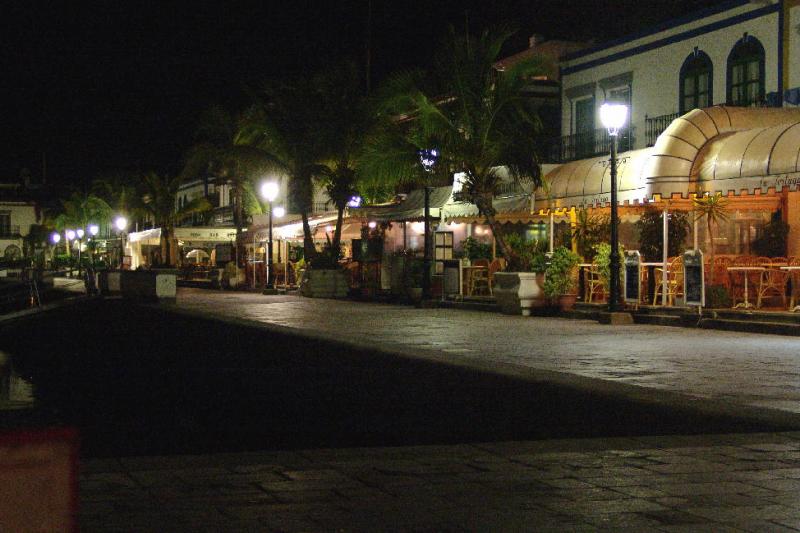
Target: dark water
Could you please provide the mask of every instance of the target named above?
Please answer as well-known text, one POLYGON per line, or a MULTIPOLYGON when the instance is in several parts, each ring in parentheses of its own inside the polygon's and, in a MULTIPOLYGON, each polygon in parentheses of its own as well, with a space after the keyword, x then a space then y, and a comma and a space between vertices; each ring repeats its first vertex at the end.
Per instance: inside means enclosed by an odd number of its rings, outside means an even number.
POLYGON ((361 352, 327 343, 177 315, 166 309, 145 308, 119 301, 89 301, 0 328, 0 350, 10 355, 16 377, 32 382, 37 408, 24 419, 17 414, 0 413, 0 422, 6 426, 53 424, 70 424, 80 428, 84 455, 175 453, 375 445, 395 445, 567 437, 726 432, 781 429, 728 418, 703 416, 691 410, 669 410, 544 383, 533 383, 423 362, 361 352))

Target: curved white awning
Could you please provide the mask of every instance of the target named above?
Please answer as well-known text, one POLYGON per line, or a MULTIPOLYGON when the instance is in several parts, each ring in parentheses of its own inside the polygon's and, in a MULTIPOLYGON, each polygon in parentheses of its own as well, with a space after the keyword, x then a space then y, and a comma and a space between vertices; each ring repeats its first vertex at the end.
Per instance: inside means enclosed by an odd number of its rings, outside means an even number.
MULTIPOLYGON (((778 191, 785 187, 795 190, 800 184, 800 108, 743 108, 716 106, 704 109, 696 109, 673 121, 651 148, 619 154, 618 200, 621 205, 643 203, 656 197, 669 198, 675 195, 686 198, 693 194, 713 193, 733 194, 778 191)), ((608 156, 561 164, 545 176, 549 189, 536 192, 536 208, 559 208, 603 205, 610 201, 610 182, 608 156)))

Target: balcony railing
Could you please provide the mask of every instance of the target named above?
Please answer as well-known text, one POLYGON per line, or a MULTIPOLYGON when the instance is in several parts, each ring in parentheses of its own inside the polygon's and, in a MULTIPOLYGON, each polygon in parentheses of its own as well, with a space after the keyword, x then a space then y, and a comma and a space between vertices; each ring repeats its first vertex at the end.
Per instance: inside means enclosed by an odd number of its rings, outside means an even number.
MULTIPOLYGON (((550 153, 550 159, 555 163, 560 163, 604 155, 609 153, 611 141, 607 129, 601 128, 593 131, 578 133, 561 137, 553 143, 550 153)), ((621 152, 633 149, 635 128, 627 128, 620 130, 618 138, 618 150, 621 152)))
POLYGON ((645 116, 645 128, 646 146, 650 147, 654 145, 659 135, 676 119, 681 116, 679 113, 674 113, 653 117, 645 116))
POLYGON ((20 237, 20 225, 2 225, 0 228, 0 239, 15 239, 20 237))

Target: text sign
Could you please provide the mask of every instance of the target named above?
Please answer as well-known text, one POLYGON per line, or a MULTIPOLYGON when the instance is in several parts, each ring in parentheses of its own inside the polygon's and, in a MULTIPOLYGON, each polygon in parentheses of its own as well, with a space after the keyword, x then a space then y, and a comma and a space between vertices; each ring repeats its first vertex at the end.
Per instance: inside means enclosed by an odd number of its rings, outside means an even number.
POLYGON ((640 293, 641 287, 640 277, 641 267, 641 257, 639 251, 634 250, 625 252, 624 267, 624 301, 630 303, 639 303, 641 297, 640 293))
POLYGON ((703 253, 699 250, 688 250, 683 254, 684 278, 684 285, 685 305, 700 306, 705 306, 704 295, 705 297, 703 253))

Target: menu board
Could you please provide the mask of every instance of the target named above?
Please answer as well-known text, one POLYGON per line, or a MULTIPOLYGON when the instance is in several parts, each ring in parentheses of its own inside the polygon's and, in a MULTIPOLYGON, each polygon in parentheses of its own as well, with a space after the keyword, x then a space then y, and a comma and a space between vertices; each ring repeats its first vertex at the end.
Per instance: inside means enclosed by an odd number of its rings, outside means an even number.
POLYGON ((699 250, 688 250, 683 254, 684 272, 684 285, 685 305, 704 306, 704 276, 703 253, 699 250))
POLYGON ((639 303, 641 297, 640 293, 641 287, 640 277, 641 267, 641 257, 639 251, 635 250, 625 252, 624 265, 624 301, 631 303, 639 303))

